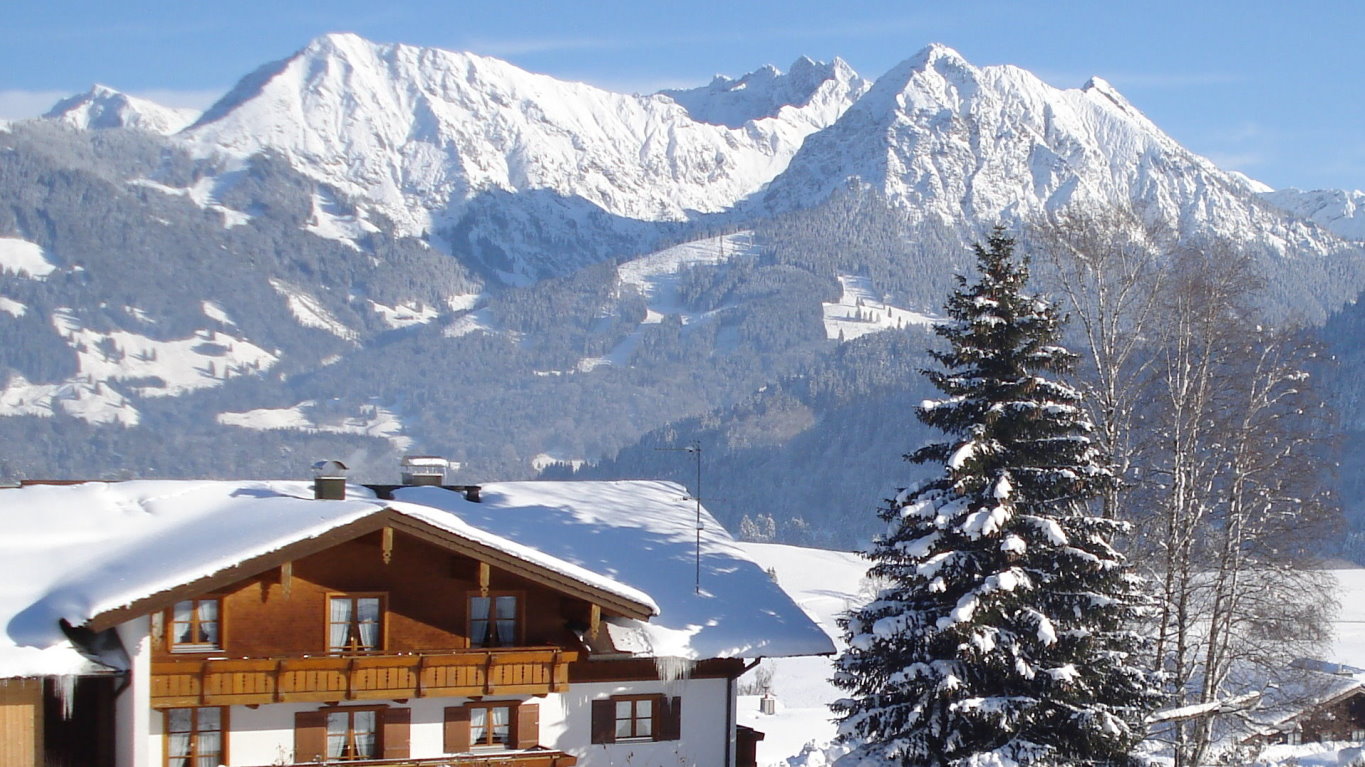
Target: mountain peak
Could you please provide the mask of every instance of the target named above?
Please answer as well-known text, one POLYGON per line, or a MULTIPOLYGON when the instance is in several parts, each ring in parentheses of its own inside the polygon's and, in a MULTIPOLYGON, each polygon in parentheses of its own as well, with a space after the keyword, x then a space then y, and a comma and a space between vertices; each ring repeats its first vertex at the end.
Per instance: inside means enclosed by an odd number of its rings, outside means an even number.
POLYGON ((867 89, 868 84, 840 59, 824 64, 805 55, 796 59, 785 74, 772 65, 766 65, 737 79, 718 74, 707 86, 690 89, 672 89, 659 92, 685 108, 694 120, 738 129, 750 121, 776 117, 785 108, 805 108, 825 97, 839 103, 837 108, 840 113, 867 89))
POLYGON ((96 83, 88 91, 60 100, 44 115, 44 119, 56 120, 82 130, 95 129, 128 128, 168 135, 184 128, 198 116, 198 110, 166 107, 146 99, 131 96, 108 86, 96 83))

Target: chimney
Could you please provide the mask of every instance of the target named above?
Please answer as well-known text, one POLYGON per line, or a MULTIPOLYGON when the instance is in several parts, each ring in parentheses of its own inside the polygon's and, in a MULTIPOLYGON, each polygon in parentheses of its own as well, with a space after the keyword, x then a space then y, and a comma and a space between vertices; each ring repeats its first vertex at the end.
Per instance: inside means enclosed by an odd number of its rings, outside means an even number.
POLYGON ((346 474, 348 467, 342 462, 335 460, 316 461, 312 466, 314 477, 314 486, 315 500, 344 500, 346 496, 346 474))
POLYGON ((401 460, 401 484, 405 486, 441 486, 445 484, 445 473, 450 463, 445 459, 437 456, 408 455, 401 460))

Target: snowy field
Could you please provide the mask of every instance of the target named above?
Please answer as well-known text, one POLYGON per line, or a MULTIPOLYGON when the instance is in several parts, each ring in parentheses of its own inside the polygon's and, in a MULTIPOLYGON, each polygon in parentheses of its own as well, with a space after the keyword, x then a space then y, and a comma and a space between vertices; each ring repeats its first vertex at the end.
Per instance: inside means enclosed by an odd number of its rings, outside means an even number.
MULTIPOLYGON (((827 681, 831 673, 830 658, 766 659, 761 666, 773 670, 771 689, 777 700, 775 715, 761 714, 759 695, 740 696, 738 722, 766 734, 758 746, 758 767, 825 767, 833 755, 827 749, 836 731, 826 704, 842 694, 827 681)), ((778 584, 843 647, 835 619, 839 613, 871 595, 863 579, 867 563, 855 554, 774 544, 740 543, 745 552, 765 568, 775 572, 778 584)), ((1365 668, 1365 569, 1333 571, 1339 585, 1337 597, 1341 607, 1336 620, 1336 638, 1325 659, 1365 668)), ((1312 745, 1274 747, 1266 750, 1258 764, 1284 764, 1292 757, 1302 767, 1337 767, 1359 757, 1362 750, 1312 745)), ((740 684, 753 680, 752 671, 740 684)))
POLYGON ((850 341, 863 335, 910 325, 929 326, 940 319, 928 315, 896 307, 884 302, 873 289, 869 278, 841 274, 838 278, 842 288, 842 294, 838 303, 822 303, 823 319, 828 339, 850 341))

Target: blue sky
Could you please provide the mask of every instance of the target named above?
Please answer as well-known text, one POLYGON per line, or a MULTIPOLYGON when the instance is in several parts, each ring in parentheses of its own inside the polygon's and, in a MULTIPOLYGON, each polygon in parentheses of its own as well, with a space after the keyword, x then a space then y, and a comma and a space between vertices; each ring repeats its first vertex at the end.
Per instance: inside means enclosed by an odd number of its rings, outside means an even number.
POLYGON ((876 77, 932 41, 948 44, 976 65, 1011 63, 1029 69, 1056 87, 1079 87, 1091 74, 1105 77, 1174 138, 1218 163, 1279 187, 1365 189, 1365 61, 1360 42, 1365 25, 1365 3, 1161 0, 1137 3, 807 0, 714 2, 449 0, 445 2, 333 0, 322 2, 238 0, 228 3, 83 0, 6 0, 0 31, 0 118, 40 114, 56 100, 97 82, 173 105, 205 106, 256 66, 290 55, 320 33, 348 30, 374 40, 465 50, 506 59, 526 69, 619 90, 638 91, 706 83, 715 72, 737 76, 770 62, 783 70, 801 54, 824 60, 840 55, 865 77, 876 77))

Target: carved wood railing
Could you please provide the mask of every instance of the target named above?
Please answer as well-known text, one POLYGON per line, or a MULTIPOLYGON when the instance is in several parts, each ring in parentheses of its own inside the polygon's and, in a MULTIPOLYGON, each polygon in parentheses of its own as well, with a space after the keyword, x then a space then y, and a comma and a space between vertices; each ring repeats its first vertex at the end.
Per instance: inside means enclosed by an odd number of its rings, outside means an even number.
POLYGON ((568 664, 577 659, 577 653, 556 648, 467 649, 436 653, 313 656, 280 658, 239 658, 179 659, 151 663, 151 702, 154 707, 210 706, 286 702, 317 702, 551 693, 568 687, 568 664))
POLYGON ((502 752, 483 754, 452 755, 429 759, 406 759, 372 760, 321 763, 317 762, 293 763, 290 767, 367 767, 575 767, 578 758, 560 751, 548 750, 532 750, 519 752, 502 752))
POLYGON ((538 749, 529 751, 455 755, 424 759, 403 759, 292 763, 290 767, 376 767, 575 767, 578 758, 560 751, 538 749))

